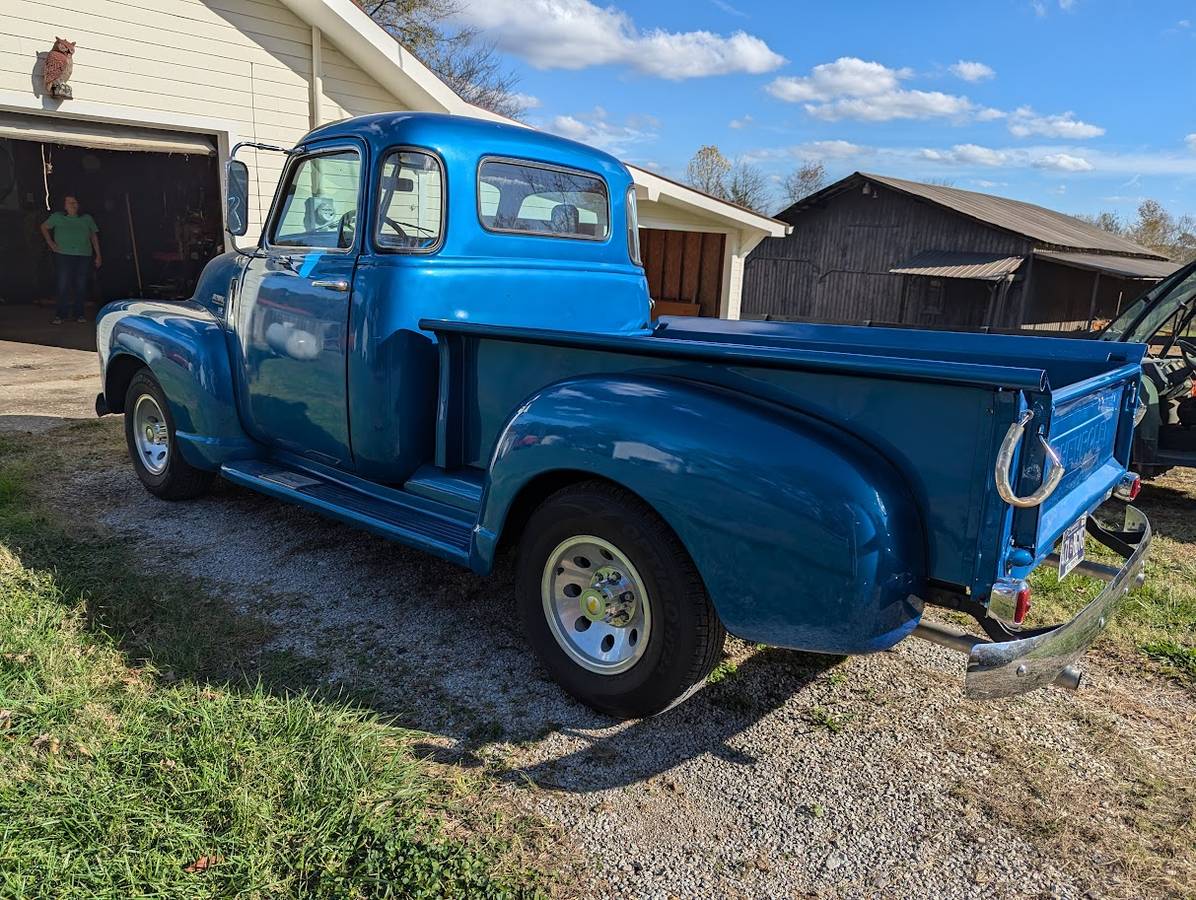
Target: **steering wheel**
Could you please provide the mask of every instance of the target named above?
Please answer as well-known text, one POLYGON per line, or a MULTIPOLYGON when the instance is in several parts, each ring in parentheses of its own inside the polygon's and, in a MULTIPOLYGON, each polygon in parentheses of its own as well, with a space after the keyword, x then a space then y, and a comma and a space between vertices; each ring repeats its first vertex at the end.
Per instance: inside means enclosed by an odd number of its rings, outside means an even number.
POLYGON ((337 247, 341 249, 347 248, 352 245, 356 229, 357 209, 351 209, 343 214, 338 224, 337 236, 337 247))
POLYGON ((434 235, 436 231, 413 223, 409 223, 405 226, 387 216, 383 216, 382 219, 384 223, 388 225, 396 231, 397 235, 405 239, 410 237, 407 233, 406 229, 411 229, 422 232, 429 235, 434 235))
POLYGON ((395 230, 397 236, 405 240, 410 239, 403 226, 393 219, 384 215, 382 218, 383 222, 395 230))
POLYGON ((1179 349, 1183 359, 1192 374, 1196 374, 1196 343, 1188 339, 1182 338, 1176 339, 1175 344, 1179 349))

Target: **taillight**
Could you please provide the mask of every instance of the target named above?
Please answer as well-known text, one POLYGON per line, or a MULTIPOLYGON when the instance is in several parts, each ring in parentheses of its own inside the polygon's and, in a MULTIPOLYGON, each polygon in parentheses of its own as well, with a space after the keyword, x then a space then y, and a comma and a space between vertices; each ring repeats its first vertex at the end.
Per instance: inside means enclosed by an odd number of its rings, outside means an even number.
POLYGON ((1017 592, 1013 620, 1015 624, 1020 626, 1024 621, 1030 610, 1031 602, 1031 589, 1028 585, 1017 592))
POLYGON ((1141 478, 1137 473, 1131 472, 1127 472, 1122 478, 1114 490, 1114 496, 1121 500, 1130 501, 1136 499, 1140 492, 1142 484, 1141 478))
POLYGON ((1021 626, 1030 610, 1031 602, 1031 589, 1026 580, 1006 577, 997 580, 991 590, 988 607, 989 615, 1014 626, 1021 626))

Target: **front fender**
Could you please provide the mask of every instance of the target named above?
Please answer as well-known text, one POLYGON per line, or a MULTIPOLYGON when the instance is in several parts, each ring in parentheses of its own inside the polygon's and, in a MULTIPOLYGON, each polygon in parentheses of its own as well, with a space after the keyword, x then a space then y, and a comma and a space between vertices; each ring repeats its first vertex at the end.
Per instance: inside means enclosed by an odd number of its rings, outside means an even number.
POLYGON ((524 403, 503 430, 492 461, 477 538, 480 555, 492 554, 512 502, 535 477, 557 470, 588 472, 625 486, 649 503, 675 531, 697 565, 719 615, 729 631, 747 640, 825 653, 862 653, 888 648, 907 635, 920 620, 927 567, 926 541, 914 498, 898 472, 879 453, 852 436, 821 421, 709 385, 664 378, 594 376, 553 384, 524 403))
MULTIPOLYGON (((119 364, 122 357, 133 358, 148 366, 166 393, 182 456, 193 466, 215 470, 223 461, 254 455, 256 446, 242 429, 236 408, 234 387, 225 332, 218 320, 204 307, 191 301, 169 302, 128 300, 110 303, 102 309, 97 320, 97 343, 101 357, 101 372, 106 395, 113 387, 109 375, 119 364)), ((109 408, 118 409, 124 397, 106 397, 109 408)))

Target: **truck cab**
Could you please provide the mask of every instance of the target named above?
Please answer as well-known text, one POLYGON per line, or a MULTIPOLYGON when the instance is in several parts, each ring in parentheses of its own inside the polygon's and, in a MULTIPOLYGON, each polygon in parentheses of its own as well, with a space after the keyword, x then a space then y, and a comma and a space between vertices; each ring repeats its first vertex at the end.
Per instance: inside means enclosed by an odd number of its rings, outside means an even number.
POLYGON ((1134 459, 1138 470, 1145 476, 1159 475, 1174 467, 1196 467, 1196 343, 1192 333, 1196 312, 1196 263, 1190 263, 1168 277, 1129 304, 1101 333, 1101 340, 1147 344, 1151 348, 1143 363, 1142 416, 1135 436, 1134 459))
MULTIPOLYGON (((1002 696, 1052 684, 1077 685, 1076 662, 1141 575, 1150 524, 1129 505, 1139 480, 1128 468, 1145 347, 1139 344, 710 320, 654 320, 639 253, 634 184, 625 166, 599 150, 522 127, 440 115, 392 112, 317 128, 287 151, 281 180, 258 240, 210 262, 191 300, 174 302, 122 301, 105 306, 96 324, 102 377, 97 413, 122 413, 133 469, 151 494, 170 501, 196 497, 219 477, 421 549, 489 577, 501 552, 515 550, 518 575, 495 608, 518 618, 541 663, 574 696, 613 716, 643 716, 667 708, 698 687, 719 658, 725 635, 819 653, 874 653, 916 634, 967 652, 966 691, 974 697, 1002 696), (1026 577, 1041 564, 1103 576, 1108 587, 1069 623, 1034 623, 1026 577), (921 618, 928 604, 969 612, 984 635, 953 633, 921 618), (1126 558, 1119 568, 1084 563, 1084 532, 1126 558)), ((229 169, 228 224, 234 236, 245 235, 248 171, 234 160, 229 169)))

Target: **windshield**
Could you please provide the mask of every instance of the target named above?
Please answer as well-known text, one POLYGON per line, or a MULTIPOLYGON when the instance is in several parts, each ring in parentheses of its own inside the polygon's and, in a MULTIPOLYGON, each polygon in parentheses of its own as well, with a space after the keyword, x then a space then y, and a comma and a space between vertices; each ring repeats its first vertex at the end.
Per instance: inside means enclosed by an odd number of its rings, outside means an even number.
POLYGON ((1193 296, 1196 292, 1196 263, 1193 263, 1165 279, 1132 303, 1107 327, 1100 337, 1105 340, 1147 342, 1176 314, 1181 305, 1186 309, 1191 306, 1193 296))

